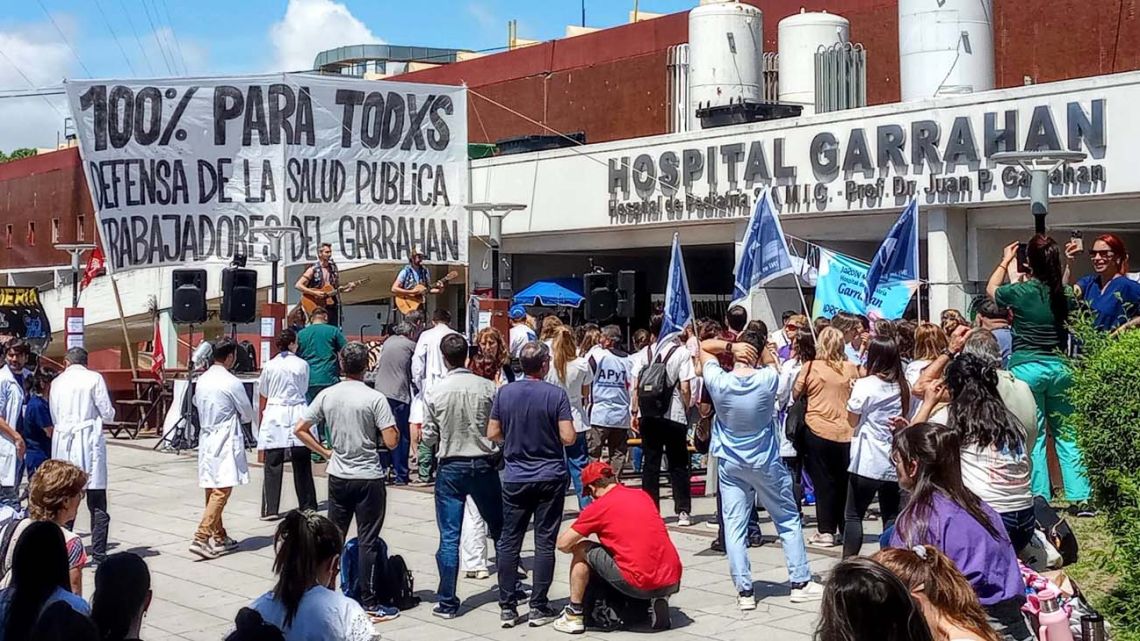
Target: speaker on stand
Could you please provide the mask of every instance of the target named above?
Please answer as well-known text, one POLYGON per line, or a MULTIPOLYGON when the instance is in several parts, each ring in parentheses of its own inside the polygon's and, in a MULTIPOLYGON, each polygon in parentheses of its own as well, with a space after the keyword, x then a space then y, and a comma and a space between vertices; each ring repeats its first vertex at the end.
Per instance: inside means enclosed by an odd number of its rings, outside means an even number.
MULTIPOLYGON (((207 319, 206 297, 207 281, 207 273, 205 269, 174 269, 172 274, 171 316, 174 324, 185 324, 189 326, 189 343, 193 344, 194 324, 203 324, 207 319)), ((159 449, 179 451, 196 447, 199 424, 193 404, 196 369, 192 362, 188 368, 187 389, 181 403, 180 418, 172 429, 161 438, 154 448, 159 449)))
POLYGON ((584 313, 586 321, 600 324, 610 320, 617 316, 618 297, 614 287, 614 275, 607 272, 594 272, 583 275, 583 289, 585 296, 585 309, 584 313))

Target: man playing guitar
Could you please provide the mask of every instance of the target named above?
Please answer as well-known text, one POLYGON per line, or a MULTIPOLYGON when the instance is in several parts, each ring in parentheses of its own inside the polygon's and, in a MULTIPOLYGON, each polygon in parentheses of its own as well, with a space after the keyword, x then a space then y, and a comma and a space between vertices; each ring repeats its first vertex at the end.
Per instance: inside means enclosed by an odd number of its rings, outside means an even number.
MULTIPOLYGON (((339 299, 336 295, 339 284, 339 271, 335 263, 331 259, 333 251, 330 243, 321 243, 318 252, 318 261, 309 266, 295 284, 295 289, 304 295, 321 300, 330 295, 321 289, 330 284, 333 289, 334 304, 323 304, 328 314, 328 320, 329 324, 339 327, 341 306, 339 299)), ((355 284, 350 284, 341 291, 348 292, 355 288, 355 284)))
POLYGON ((413 245, 410 251, 409 264, 404 266, 398 274, 391 287, 391 292, 398 297, 413 297, 423 299, 425 294, 439 294, 443 289, 440 283, 432 283, 427 268, 423 266, 424 253, 419 245, 413 245), (426 290, 419 289, 422 285, 426 290))

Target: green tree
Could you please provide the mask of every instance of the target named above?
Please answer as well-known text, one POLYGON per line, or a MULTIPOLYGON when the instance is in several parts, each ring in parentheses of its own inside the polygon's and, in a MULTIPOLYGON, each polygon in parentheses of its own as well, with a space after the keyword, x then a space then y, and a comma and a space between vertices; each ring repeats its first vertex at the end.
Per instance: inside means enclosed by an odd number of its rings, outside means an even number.
POLYGON ((33 156, 37 154, 36 148, 19 148, 13 150, 9 155, 9 159, 12 160, 20 159, 33 156))

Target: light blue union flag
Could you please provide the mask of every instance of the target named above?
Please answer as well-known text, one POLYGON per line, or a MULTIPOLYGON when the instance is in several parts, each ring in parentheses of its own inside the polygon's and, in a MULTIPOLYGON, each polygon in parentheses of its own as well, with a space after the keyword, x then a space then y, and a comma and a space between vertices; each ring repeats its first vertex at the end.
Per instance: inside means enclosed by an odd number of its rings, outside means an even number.
POLYGON ((795 272, 783 231, 771 198, 770 190, 765 190, 764 194, 757 202, 742 244, 742 250, 734 271, 734 304, 741 304, 765 285, 778 277, 795 272))
POLYGON ((679 235, 675 233, 673 239, 666 291, 662 327, 658 340, 659 345, 680 334, 686 325, 693 322, 694 316, 692 302, 679 240, 679 235))

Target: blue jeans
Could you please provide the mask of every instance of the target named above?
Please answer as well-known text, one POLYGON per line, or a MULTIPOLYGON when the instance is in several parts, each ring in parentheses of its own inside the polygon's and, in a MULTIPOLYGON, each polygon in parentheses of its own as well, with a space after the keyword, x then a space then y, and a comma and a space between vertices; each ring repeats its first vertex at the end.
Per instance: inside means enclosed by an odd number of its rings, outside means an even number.
POLYGON ((491 461, 485 458, 470 459, 443 459, 438 468, 434 496, 437 524, 440 534, 439 547, 436 554, 437 566, 440 578, 437 591, 439 604, 442 609, 452 612, 459 611, 460 601, 455 593, 459 570, 459 547, 466 497, 470 495, 487 524, 490 535, 494 540, 499 541, 503 525, 502 492, 498 473, 491 461))
POLYGON ((584 495, 581 477, 582 470, 589 462, 588 450, 585 432, 577 434, 576 443, 565 447, 566 460, 571 482, 578 500, 579 510, 583 509, 593 500, 589 497, 584 495))
POLYGON ((399 434, 399 441, 396 447, 391 453, 392 459, 391 463, 394 474, 394 481, 398 483, 408 483, 409 477, 410 429, 409 424, 410 404, 388 398, 389 403, 399 434))
POLYGON ((642 470, 644 453, 642 448, 639 446, 632 446, 629 451, 630 458, 633 469, 636 473, 640 474, 642 470))
POLYGON ((718 477, 723 509, 725 528, 725 547, 729 562, 731 575, 738 592, 751 593, 753 583, 747 545, 747 532, 749 515, 758 497, 768 512, 780 536, 790 581, 795 584, 811 580, 811 575, 798 507, 795 502, 790 472, 778 457, 762 469, 747 467, 730 460, 718 458, 718 477))

